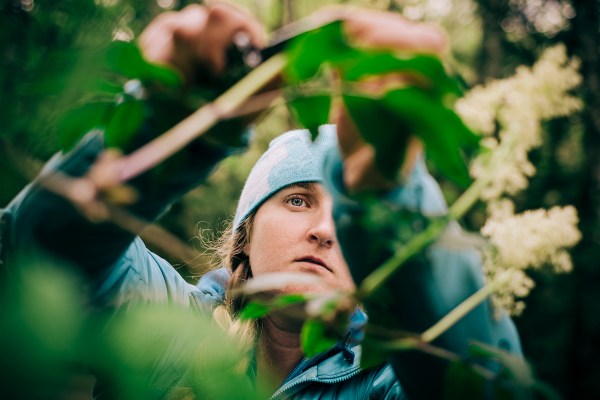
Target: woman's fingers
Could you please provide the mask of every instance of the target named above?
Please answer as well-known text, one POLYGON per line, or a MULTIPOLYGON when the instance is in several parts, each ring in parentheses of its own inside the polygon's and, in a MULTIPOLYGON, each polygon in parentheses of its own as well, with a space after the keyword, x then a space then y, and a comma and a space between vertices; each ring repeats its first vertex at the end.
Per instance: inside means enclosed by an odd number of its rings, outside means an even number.
POLYGON ((145 57, 152 62, 169 65, 179 70, 188 84, 193 81, 198 69, 206 71, 213 75, 217 75, 224 70, 227 62, 226 55, 235 35, 241 32, 245 33, 253 46, 259 48, 264 45, 265 36, 261 26, 255 19, 241 10, 231 5, 217 3, 207 6, 191 5, 178 12, 171 12, 163 13, 153 20, 140 36, 139 43, 145 57))
MULTIPOLYGON (((384 49, 402 53, 425 53, 440 56, 446 51, 447 37, 443 30, 434 26, 409 21, 399 14, 346 7, 331 7, 317 14, 316 21, 323 23, 341 19, 347 39, 355 46, 372 49, 384 49)), ((366 190, 386 190, 397 184, 396 180, 385 177, 376 164, 376 149, 365 141, 341 100, 333 101, 330 118, 337 126, 340 149, 344 159, 344 184, 351 193, 366 190)), ((420 83, 416 77, 400 73, 390 73, 368 77, 356 83, 356 87, 373 96, 381 95, 391 89, 420 83)), ((410 137, 405 151, 403 164, 398 172, 399 177, 407 177, 412 169, 418 156, 422 151, 422 145, 416 138, 410 137)), ((398 132, 398 135, 407 135, 407 132, 398 132)))
POLYGON ((227 62, 226 57, 227 50, 232 44, 235 35, 242 32, 248 35, 248 38, 254 47, 259 48, 264 47, 265 37, 261 26, 257 21, 241 10, 230 5, 221 3, 217 3, 209 8, 209 13, 204 35, 201 41, 196 42, 198 52, 203 54, 209 63, 212 72, 219 73, 224 70, 227 62))
POLYGON ((435 26, 411 21, 395 13, 372 11, 362 13, 352 12, 347 13, 344 22, 344 29, 350 40, 356 46, 363 47, 394 50, 418 53, 429 53, 440 55, 446 50, 447 38, 443 30, 435 26))
POLYGON ((324 8, 311 17, 315 24, 322 24, 336 20, 344 21, 344 29, 348 38, 354 45, 362 47, 403 51, 421 53, 430 53, 438 55, 442 55, 446 49, 447 43, 447 36, 443 30, 436 26, 411 21, 396 13, 362 9, 349 6, 330 6, 324 8))

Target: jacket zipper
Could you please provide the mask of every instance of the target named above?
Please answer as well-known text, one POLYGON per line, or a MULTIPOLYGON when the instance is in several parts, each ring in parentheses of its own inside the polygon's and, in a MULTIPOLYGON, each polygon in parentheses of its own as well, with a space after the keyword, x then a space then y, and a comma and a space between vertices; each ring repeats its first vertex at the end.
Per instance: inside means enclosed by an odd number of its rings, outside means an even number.
POLYGON ((342 377, 330 380, 324 381, 320 380, 316 378, 310 378, 297 381, 290 385, 286 387, 280 387, 268 400, 273 400, 279 397, 284 393, 300 384, 310 382, 318 382, 330 384, 335 384, 349 379, 357 375, 364 370, 362 368, 358 368, 358 369, 349 374, 342 377))

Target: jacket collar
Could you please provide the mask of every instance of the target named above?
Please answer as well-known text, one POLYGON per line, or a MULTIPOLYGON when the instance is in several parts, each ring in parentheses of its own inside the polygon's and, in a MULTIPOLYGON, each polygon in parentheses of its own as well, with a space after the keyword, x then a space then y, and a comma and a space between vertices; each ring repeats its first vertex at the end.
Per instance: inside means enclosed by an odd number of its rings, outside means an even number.
POLYGON ((285 394, 286 398, 301 390, 307 385, 315 382, 329 384, 339 383, 350 379, 361 372, 360 361, 361 348, 359 344, 350 349, 354 356, 351 364, 349 363, 340 346, 336 346, 332 350, 302 362, 297 367, 275 392, 270 399, 276 399, 285 394))
MULTIPOLYGON (((349 379, 361 372, 360 363, 361 348, 358 344, 364 336, 363 328, 367 321, 367 315, 358 308, 351 317, 349 325, 348 339, 344 343, 339 343, 330 350, 309 359, 304 359, 289 375, 271 398, 275 399, 283 394, 290 395, 303 387, 303 383, 315 382, 326 383, 337 383, 349 379)), ((199 308, 205 311, 209 311, 224 301, 226 287, 231 273, 225 268, 221 268, 209 272, 202 276, 197 285, 198 291, 192 293, 199 308)))

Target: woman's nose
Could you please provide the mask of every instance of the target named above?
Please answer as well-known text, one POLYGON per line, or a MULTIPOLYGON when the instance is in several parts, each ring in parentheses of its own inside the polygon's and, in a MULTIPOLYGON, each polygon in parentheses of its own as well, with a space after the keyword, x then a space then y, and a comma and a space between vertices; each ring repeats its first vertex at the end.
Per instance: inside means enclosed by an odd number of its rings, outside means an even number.
POLYGON ((330 248, 333 246, 336 240, 335 226, 331 212, 323 212, 315 221, 313 225, 308 232, 308 238, 310 242, 318 244, 319 247, 330 248))

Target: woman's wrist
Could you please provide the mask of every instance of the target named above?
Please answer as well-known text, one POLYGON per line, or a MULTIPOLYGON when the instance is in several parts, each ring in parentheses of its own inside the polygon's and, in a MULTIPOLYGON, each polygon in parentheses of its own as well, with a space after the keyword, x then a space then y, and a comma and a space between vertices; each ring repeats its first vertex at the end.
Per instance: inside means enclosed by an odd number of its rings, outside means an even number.
POLYGON ((416 161, 423 151, 422 144, 417 138, 411 137, 408 142, 405 152, 404 159, 400 168, 395 177, 391 179, 385 176, 380 170, 376 164, 375 159, 375 149, 370 145, 366 143, 358 149, 344 158, 344 184, 349 194, 353 194, 368 191, 374 191, 378 192, 391 190, 398 186, 402 185, 409 177, 415 165, 416 161))

